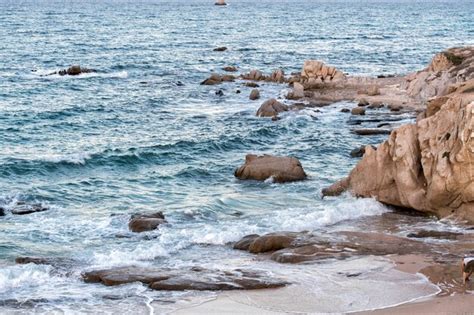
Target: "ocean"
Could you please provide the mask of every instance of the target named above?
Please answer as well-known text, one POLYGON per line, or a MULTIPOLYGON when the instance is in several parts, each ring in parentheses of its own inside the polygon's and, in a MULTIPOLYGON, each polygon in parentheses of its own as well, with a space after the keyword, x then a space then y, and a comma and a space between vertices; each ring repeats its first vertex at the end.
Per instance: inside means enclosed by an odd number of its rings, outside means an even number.
MULTIPOLYGON (((310 287, 342 268, 337 261, 305 268, 255 260, 252 255, 233 250, 229 244, 248 234, 281 231, 326 231, 353 227, 353 221, 380 215, 391 210, 372 199, 357 199, 348 195, 322 199, 320 189, 347 175, 357 161, 348 152, 361 145, 381 143, 387 136, 362 137, 354 135, 341 108, 354 106, 344 101, 326 107, 285 113, 279 122, 254 116, 264 99, 283 96, 288 86, 265 82, 260 88, 262 100, 249 101, 250 89, 239 80, 216 86, 204 86, 199 83, 225 66, 236 65, 240 74, 256 68, 268 73, 280 67, 287 74, 301 70, 304 60, 318 59, 352 75, 397 75, 423 69, 435 53, 450 47, 474 44, 473 1, 417 1, 229 0, 226 7, 215 7, 212 0, 84 1, 0 1, 0 205, 8 209, 19 202, 40 203, 50 210, 19 217, 8 212, 0 220, 0 312, 75 313, 170 312, 183 303, 214 297, 210 292, 153 292, 138 284, 110 287, 83 283, 79 275, 85 270, 130 265, 177 267, 187 266, 242 267, 266 269, 310 287), (236 180, 233 173, 249 153, 298 157, 309 177, 306 181, 284 184, 236 180), (163 211, 168 223, 155 231, 137 234, 127 230, 130 214, 163 211), (59 271, 47 265, 14 265, 16 256, 33 256, 71 259, 75 263, 59 271), (98 71, 78 76, 47 75, 75 64, 98 71), (225 52, 212 51, 217 46, 229 47, 225 52)), ((372 305, 350 305, 351 294, 338 305, 327 305, 323 310, 338 312, 387 306, 437 292, 423 278, 403 278, 393 291, 407 290, 394 300, 379 299, 372 305)), ((388 262, 358 260, 358 268, 388 268, 388 262)), ((407 113, 400 122, 411 122, 415 118, 407 113)))

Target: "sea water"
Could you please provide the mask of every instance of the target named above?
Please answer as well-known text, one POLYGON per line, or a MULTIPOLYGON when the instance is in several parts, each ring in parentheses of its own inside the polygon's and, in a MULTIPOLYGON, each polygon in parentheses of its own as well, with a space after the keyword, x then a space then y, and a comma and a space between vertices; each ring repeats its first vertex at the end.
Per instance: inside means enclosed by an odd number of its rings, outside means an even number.
MULTIPOLYGON (((238 81, 210 87, 198 84, 212 73, 228 65, 236 65, 241 73, 255 68, 268 73, 281 67, 287 74, 300 70, 305 59, 319 59, 352 75, 403 74, 423 68, 435 53, 453 46, 474 44, 473 1, 385 1, 233 0, 225 7, 215 7, 212 0, 82 1, 0 1, 0 205, 9 209, 18 202, 39 203, 49 207, 49 211, 17 217, 8 212, 0 220, 0 312, 128 312, 169 312, 177 301, 206 297, 209 293, 151 292, 139 283, 112 288, 83 283, 79 275, 85 270, 127 265, 149 265, 173 267, 198 265, 225 268, 245 266, 272 270, 297 282, 330 283, 318 270, 337 270, 331 261, 322 267, 307 267, 255 262, 251 255, 233 250, 228 244, 247 234, 278 231, 329 230, 337 223, 350 227, 353 219, 381 214, 390 210, 373 200, 345 197, 321 199, 320 189, 346 175, 358 160, 349 157, 350 150, 363 144, 378 144, 385 136, 362 137, 352 134, 347 115, 339 111, 354 104, 342 102, 323 108, 286 113, 278 123, 254 115, 263 100, 284 95, 286 85, 262 84, 260 101, 249 101, 249 90, 238 81), (232 174, 248 153, 293 156, 299 158, 309 177, 306 181, 284 184, 237 181, 232 174), (130 214, 163 211, 168 222, 158 230, 141 234, 130 233, 127 226, 130 214), (44 265, 14 265, 14 258, 24 255, 69 258, 77 263, 60 270, 44 265), (75 77, 49 74, 74 64, 98 70, 75 77), (213 52, 217 46, 228 46, 227 52, 213 52), (220 88, 224 96, 215 95, 220 88)), ((419 279, 399 277, 400 283, 413 288, 402 301, 437 292, 419 279)), ((379 307, 401 301, 388 299, 359 309, 379 307)), ((347 299, 332 311, 347 311, 347 299)), ((407 114, 400 123, 413 121, 413 117, 407 114)), ((361 269, 364 259, 356 262, 361 269)), ((366 282, 361 290, 370 289, 366 282)))

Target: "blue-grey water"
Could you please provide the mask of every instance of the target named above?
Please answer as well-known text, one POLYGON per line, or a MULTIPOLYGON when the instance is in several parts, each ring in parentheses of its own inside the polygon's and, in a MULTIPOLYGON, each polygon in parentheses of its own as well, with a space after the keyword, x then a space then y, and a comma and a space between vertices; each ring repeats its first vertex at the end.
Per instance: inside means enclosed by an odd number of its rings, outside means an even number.
MULTIPOLYGON (((0 204, 8 208, 20 201, 47 205, 51 210, 25 216, 7 215, 0 218, 0 312, 123 312, 143 307, 143 313, 150 309, 149 301, 155 298, 154 309, 159 313, 172 309, 173 303, 197 294, 156 293, 136 284, 114 288, 81 283, 80 273, 89 268, 136 264, 167 266, 197 265, 228 266, 254 265, 251 256, 231 250, 226 244, 246 234, 288 230, 321 230, 341 221, 384 212, 386 208, 372 200, 357 200, 351 197, 320 199, 321 188, 348 173, 357 160, 349 158, 349 150, 362 144, 382 142, 383 136, 364 138, 353 135, 341 108, 354 105, 340 103, 315 111, 311 109, 287 114, 278 122, 254 117, 261 101, 248 101, 249 88, 243 87, 239 81, 211 87, 198 85, 213 71, 221 72, 223 66, 236 65, 241 73, 255 68, 267 72, 281 67, 287 73, 300 70, 305 59, 319 59, 353 75, 402 74, 424 68, 434 53, 453 46, 474 44, 474 3, 470 1, 389 1, 231 0, 228 7, 214 7, 213 0, 83 1, 0 1, 0 204), (247 153, 289 155, 299 158, 309 176, 309 180, 284 185, 239 181, 233 178, 233 170, 242 163, 247 153), (169 223, 156 231, 138 235, 129 232, 127 225, 130 213, 163 211, 169 223), (49 266, 15 265, 14 258, 22 255, 72 258, 82 263, 65 273, 56 273, 49 266), (43 76, 76 63, 99 71, 77 77, 43 76), (213 52, 216 46, 228 46, 227 52, 213 52), (224 90, 224 97, 214 94, 219 89, 224 90)), ((261 88, 262 100, 283 94, 286 86, 265 83, 261 88)), ((291 274, 296 267, 270 264, 258 267, 280 270, 282 274, 291 274)))

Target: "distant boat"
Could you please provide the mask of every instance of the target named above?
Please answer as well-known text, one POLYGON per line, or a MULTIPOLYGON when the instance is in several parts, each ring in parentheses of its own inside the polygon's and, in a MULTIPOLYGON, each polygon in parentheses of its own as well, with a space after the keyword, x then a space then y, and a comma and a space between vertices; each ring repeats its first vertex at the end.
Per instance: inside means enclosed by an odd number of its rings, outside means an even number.
POLYGON ((224 6, 228 4, 224 1, 226 0, 217 0, 215 3, 215 5, 224 6))

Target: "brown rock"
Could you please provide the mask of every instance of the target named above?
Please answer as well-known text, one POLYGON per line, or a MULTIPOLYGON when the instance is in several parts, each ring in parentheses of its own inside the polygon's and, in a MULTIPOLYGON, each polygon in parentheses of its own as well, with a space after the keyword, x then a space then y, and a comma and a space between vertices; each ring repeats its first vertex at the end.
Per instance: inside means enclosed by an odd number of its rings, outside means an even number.
POLYGON ((343 178, 330 186, 322 189, 322 193, 323 197, 326 196, 339 196, 349 188, 349 178, 343 178))
POLYGON ((267 155, 260 156, 252 155, 247 155, 246 158, 245 164, 240 167, 236 170, 234 175, 238 178, 242 180, 250 179, 263 181, 272 178, 274 182, 281 183, 302 180, 306 178, 306 175, 300 162, 298 159, 291 157, 282 157, 267 155))
POLYGON ((78 65, 73 65, 67 69, 61 70, 58 72, 56 73, 62 76, 68 75, 73 76, 79 75, 85 73, 90 73, 95 72, 97 71, 93 69, 83 68, 78 65))
POLYGON ((378 200, 387 204, 414 209, 424 212, 434 213, 441 218, 452 214, 474 223, 474 182, 472 176, 474 172, 474 136, 474 92, 462 93, 458 91, 451 95, 449 100, 432 116, 419 120, 416 124, 406 125, 394 130, 387 141, 381 144, 377 150, 367 149, 365 155, 350 174, 350 187, 354 194, 359 196, 374 197, 378 200))
POLYGON ((362 106, 363 107, 369 105, 369 103, 365 98, 361 98, 358 102, 358 106, 362 106))
POLYGON ((262 253, 279 250, 290 246, 293 241, 295 240, 295 236, 290 234, 279 234, 271 233, 258 237, 252 241, 249 245, 248 251, 251 253, 262 253))
POLYGON ((252 234, 244 237, 240 240, 234 244, 233 248, 236 249, 240 250, 244 250, 248 251, 250 245, 253 241, 259 237, 259 235, 257 234, 252 234))
POLYGON ((254 88, 258 88, 259 86, 257 83, 253 82, 246 82, 244 85, 248 87, 254 88))
POLYGON ((365 109, 362 107, 356 107, 352 109, 351 112, 352 115, 365 115, 365 109))
POLYGON ((150 231, 156 229, 160 225, 167 222, 162 212, 158 212, 153 214, 137 214, 132 216, 129 225, 129 229, 133 232, 137 232, 137 233, 146 231, 150 231))
POLYGON ((256 114, 259 117, 271 117, 276 116, 281 112, 288 111, 288 106, 279 102, 275 99, 269 99, 262 104, 258 110, 256 114))
POLYGON ((258 89, 253 89, 250 94, 249 97, 250 100, 256 100, 260 98, 260 93, 258 89))
POLYGON ((380 94, 380 92, 379 87, 375 85, 372 85, 367 88, 367 95, 371 96, 375 96, 380 94))

